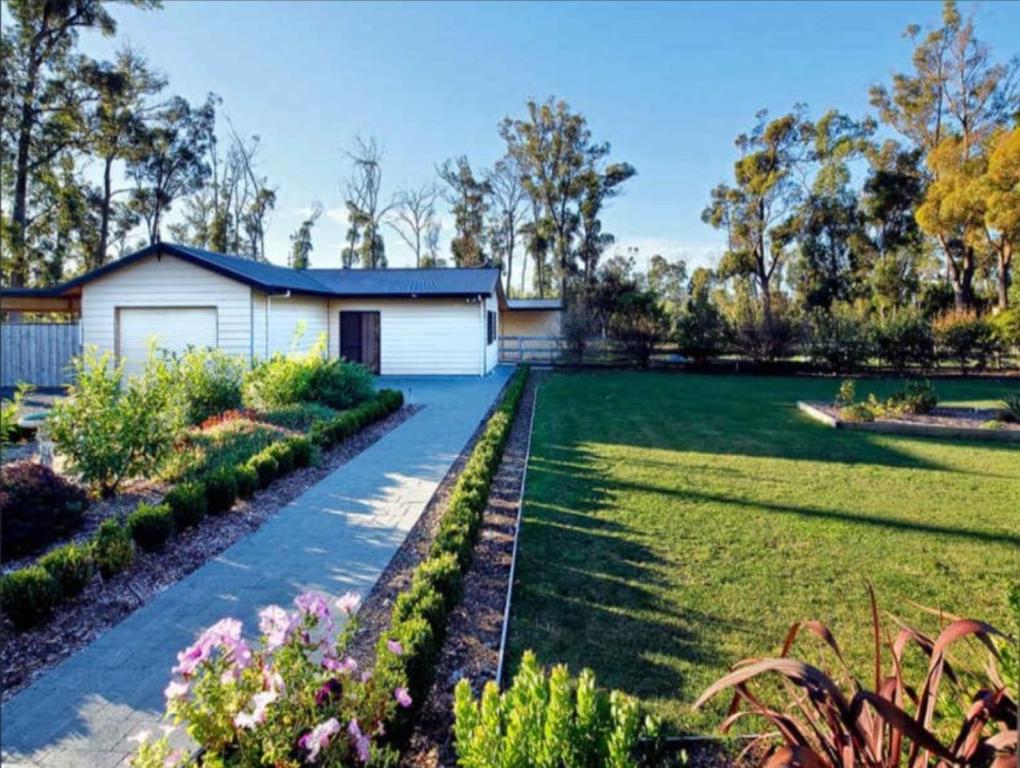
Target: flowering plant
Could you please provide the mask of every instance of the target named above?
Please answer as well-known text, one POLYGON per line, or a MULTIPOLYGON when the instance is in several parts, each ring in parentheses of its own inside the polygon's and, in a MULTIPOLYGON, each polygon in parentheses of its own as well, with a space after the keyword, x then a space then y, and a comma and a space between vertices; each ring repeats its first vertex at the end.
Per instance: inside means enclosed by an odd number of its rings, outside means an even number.
MULTIPOLYGON (((353 618, 338 632, 327 599, 310 591, 296 598, 294 611, 271 605, 259 612, 260 639, 254 648, 246 642, 241 621, 227 617, 205 630, 193 645, 180 652, 166 691, 167 715, 176 724, 185 724, 187 733, 203 748, 202 763, 209 765, 341 766, 366 764, 380 748, 377 743, 384 734, 383 724, 392 718, 398 706, 407 708, 412 703, 406 688, 384 686, 379 679, 361 670, 345 650, 354 628, 353 618)), ((172 749, 166 736, 156 741, 141 744, 132 764, 143 767, 184 765, 186 756, 172 749)), ((352 617, 358 602, 357 596, 348 593, 334 603, 339 614, 352 617)), ((397 643, 387 646, 387 653, 400 654, 403 649, 397 643)))

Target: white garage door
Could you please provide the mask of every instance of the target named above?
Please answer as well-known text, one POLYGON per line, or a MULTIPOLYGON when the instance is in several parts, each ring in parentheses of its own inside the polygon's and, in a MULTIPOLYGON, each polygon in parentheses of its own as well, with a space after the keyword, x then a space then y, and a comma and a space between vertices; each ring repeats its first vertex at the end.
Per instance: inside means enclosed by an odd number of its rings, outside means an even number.
POLYGON ((154 338, 157 348, 181 353, 190 346, 199 347, 217 347, 217 311, 215 307, 176 307, 172 308, 119 308, 118 313, 118 357, 126 360, 125 370, 128 375, 141 372, 147 358, 150 345, 154 338))

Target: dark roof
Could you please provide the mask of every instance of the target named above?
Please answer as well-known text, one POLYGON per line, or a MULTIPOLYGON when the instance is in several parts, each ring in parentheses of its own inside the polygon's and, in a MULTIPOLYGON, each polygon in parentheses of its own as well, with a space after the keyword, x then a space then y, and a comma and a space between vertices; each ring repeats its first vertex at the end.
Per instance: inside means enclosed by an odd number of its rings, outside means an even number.
POLYGON ((3 289, 0 294, 8 296, 60 296, 70 290, 151 255, 169 254, 269 293, 293 292, 310 295, 328 296, 387 297, 429 296, 442 297, 489 295, 499 291, 499 269, 450 269, 388 269, 366 270, 319 269, 297 270, 273 264, 171 243, 159 243, 145 248, 52 288, 40 289, 3 289))
POLYGON ((524 299, 507 299, 507 308, 511 311, 542 310, 563 310, 562 300, 558 298, 528 298, 524 299))
POLYGON ((492 293, 496 288, 500 273, 498 269, 479 268, 463 269, 439 268, 413 269, 309 269, 309 273, 332 293, 345 296, 428 296, 487 295, 492 293))

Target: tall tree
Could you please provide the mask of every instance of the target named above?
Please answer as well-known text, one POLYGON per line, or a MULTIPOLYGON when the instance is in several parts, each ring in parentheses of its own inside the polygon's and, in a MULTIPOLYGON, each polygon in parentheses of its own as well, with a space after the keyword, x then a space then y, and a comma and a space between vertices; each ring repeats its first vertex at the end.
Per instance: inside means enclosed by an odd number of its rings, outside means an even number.
POLYGON ((467 158, 462 156, 455 160, 447 160, 437 170, 438 177, 446 184, 443 193, 452 210, 454 217, 455 234, 451 241, 451 249, 454 265, 458 267, 492 266, 492 256, 485 253, 485 218, 488 210, 491 189, 488 181, 478 178, 474 173, 467 158))
POLYGON ((117 217, 114 198, 131 190, 126 188, 118 189, 114 187, 114 167, 116 163, 139 159, 144 147, 147 120, 158 109, 158 105, 150 103, 149 98, 160 93, 166 84, 165 79, 153 73, 142 56, 128 47, 118 53, 114 63, 104 62, 88 68, 83 76, 96 95, 95 104, 88 114, 86 143, 87 151, 100 162, 102 183, 95 201, 98 209, 99 229, 94 248, 87 256, 86 270, 103 265, 108 257, 111 225, 117 217))
POLYGON ((435 224, 436 213, 435 206, 439 192, 432 183, 421 187, 404 190, 397 194, 392 219, 386 222, 414 253, 416 267, 422 267, 429 231, 435 224))
POLYGON ((13 182, 2 191, 11 204, 9 221, 5 222, 5 246, 10 252, 9 280, 14 287, 24 285, 29 275, 30 259, 26 237, 32 216, 29 208, 33 184, 62 153, 82 139, 82 89, 77 73, 84 61, 73 53, 79 32, 84 29, 95 29, 108 36, 115 32, 115 22, 100 0, 9 0, 6 7, 12 21, 2 32, 3 73, 0 77, 0 122, 4 136, 0 144, 5 177, 13 182))
POLYGON ((174 97, 158 111, 145 131, 139 156, 127 164, 127 176, 135 182, 132 204, 144 221, 150 243, 159 243, 164 216, 175 201, 192 193, 201 187, 211 172, 206 158, 212 142, 215 118, 214 99, 211 95, 201 107, 194 107, 181 97, 174 97))
POLYGON ((609 165, 601 171, 597 159, 584 173, 582 179, 583 192, 578 206, 579 234, 577 251, 580 259, 583 279, 588 282, 595 278, 597 266, 602 254, 616 241, 612 234, 604 232, 600 216, 607 201, 619 193, 621 185, 637 173, 629 163, 617 163, 609 165))
POLYGON ((648 288, 657 295, 671 316, 677 315, 687 298, 687 288, 688 278, 686 261, 679 259, 671 261, 659 254, 655 254, 650 258, 646 277, 648 288))
MULTIPOLYGON (((989 47, 976 37, 972 18, 963 19, 954 0, 945 0, 941 26, 920 38, 920 26, 912 25, 906 32, 916 42, 912 58, 913 72, 894 74, 891 90, 879 85, 871 89, 872 104, 878 108, 881 119, 908 137, 926 158, 930 181, 935 182, 940 167, 968 167, 972 157, 995 129, 1003 125, 1020 110, 1020 95, 1014 83, 1017 62, 1006 64, 993 62, 989 47), (962 155, 961 163, 950 162, 946 155, 956 151, 962 155), (932 160, 927 157, 942 146, 941 157, 932 160), (950 150, 946 140, 959 141, 957 148, 950 150)), ((973 280, 978 268, 979 254, 972 239, 961 231, 951 234, 943 227, 941 236, 937 236, 946 264, 947 276, 952 285, 957 308, 967 308, 973 303, 973 280)), ((953 217, 942 217, 943 226, 953 217)), ((928 216, 929 226, 935 222, 928 216)))
POLYGON ((760 302, 766 329, 772 325, 773 281, 787 256, 787 248, 795 232, 794 217, 803 196, 803 189, 796 175, 808 156, 805 140, 810 138, 814 129, 804 118, 802 108, 770 121, 766 111, 758 112, 756 124, 750 133, 740 135, 735 142, 741 156, 734 166, 734 185, 722 183, 712 190, 710 203, 702 213, 702 219, 714 227, 727 230, 728 248, 719 266, 722 278, 739 276, 749 278, 760 302))
POLYGON ((517 162, 513 157, 508 156, 497 161, 493 169, 485 175, 491 194, 489 234, 488 238, 494 254, 494 259, 503 266, 505 277, 505 289, 507 296, 512 295, 512 284, 515 249, 521 233, 526 203, 526 196, 517 162))
POLYGON ((352 166, 352 171, 345 185, 346 196, 345 203, 349 213, 348 245, 342 258, 346 267, 353 266, 358 258, 364 268, 385 268, 387 263, 381 225, 394 203, 384 204, 381 197, 383 152, 374 138, 364 139, 358 135, 346 155, 352 166))
POLYGON ((294 269, 303 270, 309 268, 310 255, 313 249, 312 234, 312 229, 324 211, 321 203, 315 202, 309 214, 299 226, 296 232, 291 235, 291 251, 288 265, 294 269))
POLYGON ((985 234, 996 257, 997 293, 997 305, 1000 310, 1008 309, 1012 262, 1015 253, 1020 247, 1020 127, 994 134, 989 142, 987 167, 978 185, 982 201, 985 234))

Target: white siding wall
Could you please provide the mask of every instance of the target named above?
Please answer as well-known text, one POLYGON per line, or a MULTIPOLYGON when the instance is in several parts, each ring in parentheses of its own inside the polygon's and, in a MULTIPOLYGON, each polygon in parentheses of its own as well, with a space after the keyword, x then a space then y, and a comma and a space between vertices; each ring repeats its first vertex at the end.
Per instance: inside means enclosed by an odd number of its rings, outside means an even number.
POLYGON ((253 291, 255 354, 257 358, 265 358, 278 352, 307 351, 316 343, 321 335, 327 333, 327 299, 323 298, 293 295, 289 297, 276 295, 268 297, 262 292, 253 291), (295 335, 299 327, 304 328, 296 346, 294 346, 295 335), (266 342, 268 328, 268 347, 266 342))
POLYGON ((482 371, 482 356, 485 330, 479 302, 462 299, 369 299, 361 300, 333 299, 329 301, 328 326, 330 356, 339 356, 339 314, 341 310, 380 311, 380 366, 382 375, 453 374, 479 375, 482 371))
MULTIPOLYGON (((248 286, 166 254, 159 259, 154 255, 109 274, 85 285, 82 294, 82 338, 84 344, 97 346, 102 351, 116 352, 116 311, 118 307, 215 307, 217 311, 217 346, 230 353, 247 356, 250 350, 250 291, 248 286)), ((154 328, 153 333, 158 334, 160 329, 154 328)))
POLYGON ((545 336, 557 337, 561 335, 562 312, 551 310, 522 310, 520 311, 506 311, 501 313, 502 329, 502 336, 545 336))

